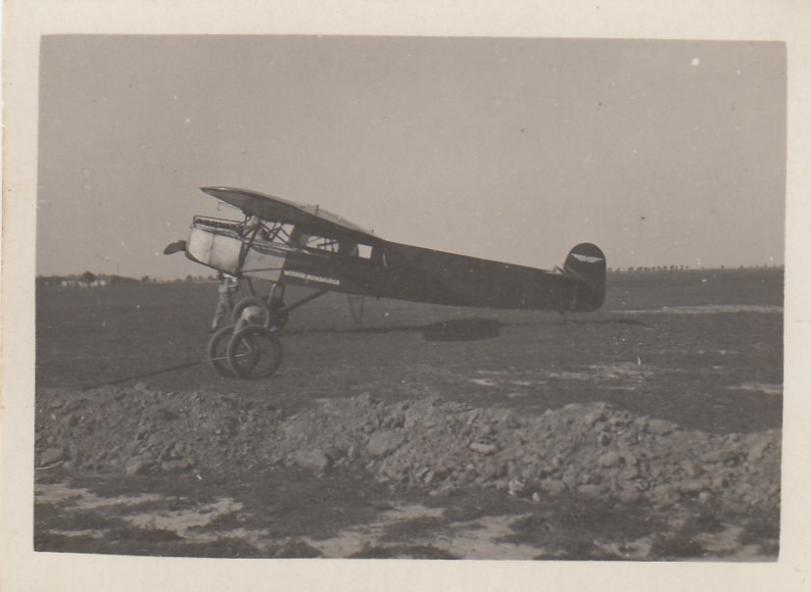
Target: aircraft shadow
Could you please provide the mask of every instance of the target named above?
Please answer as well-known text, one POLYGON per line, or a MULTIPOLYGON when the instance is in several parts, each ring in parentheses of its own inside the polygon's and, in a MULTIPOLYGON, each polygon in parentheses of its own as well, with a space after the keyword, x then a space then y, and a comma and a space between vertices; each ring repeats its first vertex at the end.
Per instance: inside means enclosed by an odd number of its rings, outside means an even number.
POLYGON ((574 320, 568 321, 573 324, 594 325, 627 325, 649 327, 649 325, 639 319, 629 318, 610 318, 608 319, 592 319, 574 320))
POLYGON ((482 318, 468 318, 466 319, 455 319, 427 324, 399 325, 389 326, 337 328, 314 328, 287 330, 283 333, 286 336, 328 334, 378 334, 401 333, 422 333, 424 338, 428 341, 470 341, 498 337, 503 324, 497 320, 482 318))
POLYGON ((527 321, 503 322, 495 319, 482 317, 454 319, 427 324, 396 325, 388 326, 336 328, 303 328, 284 331, 285 336, 328 334, 377 334, 400 333, 422 333, 425 341, 470 341, 500 337, 502 327, 531 327, 577 325, 626 325, 648 327, 645 323, 637 319, 576 319, 565 321, 558 319, 527 321))

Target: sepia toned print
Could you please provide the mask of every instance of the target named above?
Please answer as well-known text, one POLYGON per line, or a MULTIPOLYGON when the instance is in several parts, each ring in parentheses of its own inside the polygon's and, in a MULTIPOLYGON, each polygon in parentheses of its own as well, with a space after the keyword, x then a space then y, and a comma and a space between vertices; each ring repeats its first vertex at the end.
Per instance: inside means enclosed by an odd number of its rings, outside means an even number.
POLYGON ((42 38, 36 317, 37 332, 34 548, 39 551, 202 557, 772 561, 778 559, 782 427, 786 65, 782 43, 736 42, 380 37, 57 36, 42 38), (285 213, 254 204, 287 204, 285 213))

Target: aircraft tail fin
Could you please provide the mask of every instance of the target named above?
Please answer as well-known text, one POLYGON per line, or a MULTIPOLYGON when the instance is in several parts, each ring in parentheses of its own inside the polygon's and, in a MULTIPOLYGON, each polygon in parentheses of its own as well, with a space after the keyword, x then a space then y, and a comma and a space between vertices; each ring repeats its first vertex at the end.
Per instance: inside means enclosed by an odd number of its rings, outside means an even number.
POLYGON ((569 252, 563 267, 563 274, 581 281, 581 287, 572 311, 579 312, 586 312, 595 310, 601 307, 604 301, 606 286, 606 257, 600 248, 591 243, 580 243, 569 252))

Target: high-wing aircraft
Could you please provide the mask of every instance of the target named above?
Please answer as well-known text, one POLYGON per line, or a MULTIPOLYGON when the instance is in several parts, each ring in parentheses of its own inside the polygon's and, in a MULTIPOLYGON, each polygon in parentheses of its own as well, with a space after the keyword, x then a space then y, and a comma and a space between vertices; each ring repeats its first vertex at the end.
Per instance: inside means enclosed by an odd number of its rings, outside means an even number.
POLYGON ((224 187, 203 187, 202 191, 241 210, 244 215, 242 222, 195 215, 188 239, 168 245, 164 253, 183 252, 193 261, 247 281, 254 296, 239 301, 232 316, 236 325, 216 332, 209 345, 209 358, 219 373, 247 378, 260 378, 272 375, 281 363, 281 347, 274 333, 285 326, 291 311, 329 291, 447 305, 507 309, 551 310, 562 313, 595 311, 604 303, 607 264, 603 252, 593 243, 580 243, 570 251, 562 267, 549 271, 439 251, 387 241, 318 206, 303 205, 250 190, 224 187), (314 288, 313 293, 291 304, 283 302, 287 284, 314 288), (251 278, 271 282, 271 289, 265 297, 256 296, 251 278))

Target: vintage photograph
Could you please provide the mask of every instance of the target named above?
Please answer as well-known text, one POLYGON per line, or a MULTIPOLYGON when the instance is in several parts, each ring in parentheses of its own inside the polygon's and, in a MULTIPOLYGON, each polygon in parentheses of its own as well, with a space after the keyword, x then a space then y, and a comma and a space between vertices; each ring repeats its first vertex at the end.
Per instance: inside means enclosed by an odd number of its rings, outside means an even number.
POLYGON ((780 553, 787 107, 786 45, 771 41, 741 41, 312 35, 48 35, 41 37, 36 211, 36 356, 33 550, 40 552, 226 558, 458 559, 772 562, 780 553))

